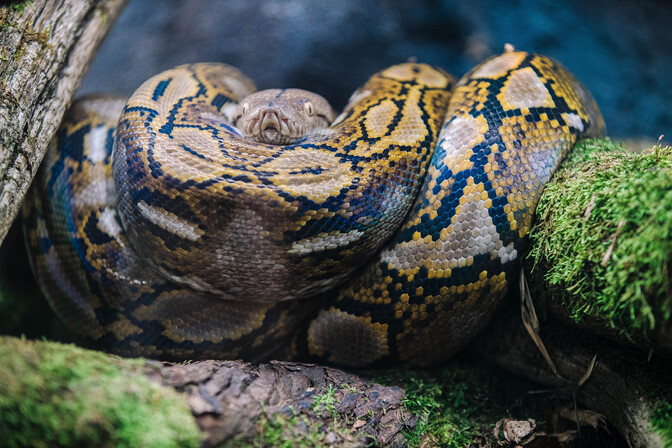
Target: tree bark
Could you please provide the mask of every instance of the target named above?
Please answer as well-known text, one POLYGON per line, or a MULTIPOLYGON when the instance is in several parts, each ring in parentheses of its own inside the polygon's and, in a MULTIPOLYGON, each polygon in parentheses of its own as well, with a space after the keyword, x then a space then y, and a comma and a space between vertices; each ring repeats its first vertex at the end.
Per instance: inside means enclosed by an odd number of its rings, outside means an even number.
POLYGON ((180 447, 245 446, 326 446, 353 447, 377 446, 398 447, 407 445, 403 432, 415 426, 420 419, 404 407, 405 391, 396 386, 385 386, 337 369, 295 362, 276 362, 254 364, 238 361, 205 361, 183 364, 164 363, 148 359, 126 359, 70 345, 0 336, 0 433, 7 437, 1 446, 33 446, 37 440, 44 446, 147 446, 150 439, 154 446, 180 447))
POLYGON ((406 446, 403 431, 414 426, 418 419, 403 407, 405 392, 398 387, 383 386, 338 369, 302 363, 273 361, 265 364, 253 364, 237 361, 203 361, 190 364, 158 364, 157 369, 147 375, 155 380, 185 393, 192 412, 201 430, 208 437, 202 442, 205 447, 218 446, 226 442, 249 442, 259 438, 270 425, 283 432, 283 437, 291 439, 308 438, 311 431, 320 443, 345 447, 366 446, 373 442, 378 446, 406 446))
POLYGON ((36 0, 31 2, 17 2, 0 8, 0 244, 17 214, 22 200, 68 106, 99 46, 128 0, 36 0))

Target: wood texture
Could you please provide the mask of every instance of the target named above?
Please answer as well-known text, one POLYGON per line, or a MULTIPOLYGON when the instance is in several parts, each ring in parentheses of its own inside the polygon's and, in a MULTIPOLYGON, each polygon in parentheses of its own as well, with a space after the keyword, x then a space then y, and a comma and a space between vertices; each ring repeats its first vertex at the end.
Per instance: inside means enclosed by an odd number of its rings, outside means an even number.
POLYGON ((373 442, 376 446, 399 447, 407 445, 403 432, 415 426, 418 419, 402 406, 406 394, 398 387, 384 386, 338 369, 308 364, 288 362, 273 362, 262 364, 253 364, 237 361, 202 361, 191 364, 158 364, 155 369, 147 369, 150 378, 186 393, 190 408, 206 438, 203 442, 204 447, 219 446, 223 443, 250 443, 260 438, 260 421, 278 421, 278 414, 285 415, 285 436, 300 436, 318 430, 319 442, 329 446, 353 447, 370 446, 373 442), (332 404, 318 405, 315 400, 327 396, 332 404))
POLYGON ((128 0, 36 0, 31 2, 17 2, 0 8, 0 244, 17 215, 20 205, 47 148, 79 84, 99 46, 128 0))

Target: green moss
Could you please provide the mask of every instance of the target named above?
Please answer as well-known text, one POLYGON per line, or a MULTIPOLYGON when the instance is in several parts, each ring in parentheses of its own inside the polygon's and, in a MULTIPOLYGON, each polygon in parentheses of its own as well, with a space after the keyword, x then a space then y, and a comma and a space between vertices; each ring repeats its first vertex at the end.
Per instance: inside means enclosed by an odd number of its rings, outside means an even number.
POLYGON ((545 190, 537 209, 537 224, 531 232, 532 249, 530 255, 536 268, 543 272, 545 283, 553 288, 555 296, 576 321, 588 320, 603 322, 607 327, 618 330, 627 337, 636 339, 647 338, 670 330, 672 315, 672 147, 657 148, 638 154, 629 153, 607 139, 581 141, 568 157, 545 190))
POLYGON ((17 11, 19 15, 23 14, 26 8, 32 6, 33 2, 32 0, 27 0, 25 1, 15 2, 9 5, 9 9, 14 10, 12 11, 17 11))
POLYGON ((664 446, 667 447, 672 447, 672 403, 668 401, 667 402, 663 402, 658 405, 649 416, 650 426, 651 430, 659 435, 660 435, 664 446))
POLYGON ((233 448, 261 448, 265 447, 292 448, 319 448, 329 446, 324 440, 324 432, 314 429, 310 430, 310 421, 304 416, 291 415, 291 416, 281 413, 277 413, 271 416, 264 414, 256 423, 256 435, 253 441, 249 442, 241 439, 234 439, 224 445, 233 448))
POLYGON ((418 424, 405 435, 410 446, 437 446, 450 448, 465 447, 482 438, 486 438, 489 446, 497 446, 493 433, 494 424, 502 418, 528 419, 534 412, 533 400, 527 393, 533 386, 529 383, 497 370, 478 361, 470 360, 459 357, 443 367, 427 371, 388 372, 378 381, 384 384, 392 383, 404 388, 406 392, 405 407, 420 418, 418 424))
POLYGON ((313 397, 312 409, 316 413, 320 413, 325 412, 332 418, 336 418, 337 415, 336 408, 337 401, 335 393, 335 389, 333 385, 329 384, 327 388, 323 394, 318 394, 313 397))
MULTIPOLYGON (((263 413, 255 424, 256 433, 252 441, 247 440, 242 436, 230 440, 225 446, 240 448, 280 447, 289 448, 311 448, 326 447, 334 445, 341 446, 362 446, 354 440, 366 438, 366 434, 360 433, 353 425, 356 420, 354 413, 350 412, 345 413, 337 409, 340 402, 338 397, 350 393, 358 393, 357 389, 347 384, 338 386, 329 383, 325 390, 312 396, 312 402, 309 410, 304 408, 301 412, 296 412, 292 409, 272 414, 263 413)), ((361 419, 364 424, 368 421, 368 417, 361 419)), ((375 439, 371 438, 371 446, 375 444, 375 439)))
POLYGON ((12 447, 28 446, 39 447, 65 446, 174 447, 199 447, 200 434, 185 399, 171 389, 149 381, 142 373, 144 360, 125 360, 101 353, 85 350, 74 346, 48 342, 33 342, 7 337, 0 337, 0 430, 3 435, 3 446, 12 447))

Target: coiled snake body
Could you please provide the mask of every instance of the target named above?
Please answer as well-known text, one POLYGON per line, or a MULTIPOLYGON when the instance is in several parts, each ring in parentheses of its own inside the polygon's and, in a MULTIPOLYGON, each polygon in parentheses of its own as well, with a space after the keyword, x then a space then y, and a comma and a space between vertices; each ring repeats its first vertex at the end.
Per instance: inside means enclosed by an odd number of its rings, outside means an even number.
MULTIPOLYGON (((566 70, 547 57, 512 51, 486 60, 455 84, 450 74, 423 64, 402 64, 380 71, 355 93, 341 115, 327 128, 274 145, 246 138, 233 123, 247 104, 236 105, 254 91, 252 83, 237 70, 221 64, 190 64, 160 74, 145 82, 127 102, 105 97, 90 98, 73 106, 46 156, 24 210, 25 233, 37 277, 56 312, 83 342, 122 354, 178 359, 240 357, 257 360, 302 356, 352 366, 380 364, 431 365, 448 358, 485 326, 503 297, 524 247, 536 203, 545 183, 579 136, 598 136, 604 132, 602 117, 592 97, 566 70)), ((294 126, 276 117, 259 117, 274 124, 270 131, 294 126)), ((303 101, 300 106, 317 119, 319 114, 303 101)))

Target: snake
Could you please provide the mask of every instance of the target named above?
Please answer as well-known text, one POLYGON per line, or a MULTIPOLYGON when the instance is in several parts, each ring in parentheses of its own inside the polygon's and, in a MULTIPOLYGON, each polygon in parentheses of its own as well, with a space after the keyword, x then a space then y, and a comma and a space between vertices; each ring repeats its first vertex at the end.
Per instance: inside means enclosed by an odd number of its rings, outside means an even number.
POLYGON ((491 321, 519 270, 539 196, 558 165, 579 138, 603 136, 605 123, 592 94, 559 62, 540 54, 510 50, 487 59, 458 80, 442 69, 412 61, 382 69, 356 90, 338 117, 322 96, 297 89, 275 89, 257 92, 253 82, 235 67, 214 62, 183 65, 161 73, 144 82, 129 99, 95 94, 74 103, 49 147, 22 209, 24 232, 33 271, 52 308, 81 344, 121 355, 176 360, 240 358, 250 360, 301 359, 352 367, 393 365, 419 367, 439 364, 466 346, 491 321))

